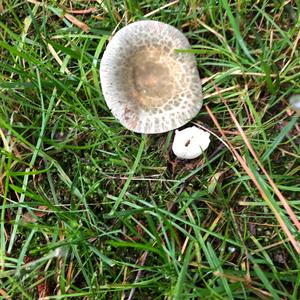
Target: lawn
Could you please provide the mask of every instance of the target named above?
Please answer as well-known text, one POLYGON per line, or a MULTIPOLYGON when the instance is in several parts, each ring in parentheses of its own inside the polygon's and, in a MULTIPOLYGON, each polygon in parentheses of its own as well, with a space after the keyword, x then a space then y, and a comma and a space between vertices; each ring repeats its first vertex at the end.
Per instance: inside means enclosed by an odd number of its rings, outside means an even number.
POLYGON ((291 96, 300 94, 300 5, 298 1, 233 1, 229 0, 211 1, 183 0, 171 1, 103 0, 72 1, 2 0, 0 6, 0 299, 281 299, 300 299, 300 179, 300 141, 299 112, 288 102, 291 96), (126 129, 113 117, 102 95, 99 73, 101 58, 111 35, 129 23, 143 19, 163 21, 180 29, 191 43, 203 85, 203 108, 189 124, 206 128, 211 134, 211 144, 202 156, 190 161, 176 159, 171 150, 174 131, 156 135, 137 134, 126 129))

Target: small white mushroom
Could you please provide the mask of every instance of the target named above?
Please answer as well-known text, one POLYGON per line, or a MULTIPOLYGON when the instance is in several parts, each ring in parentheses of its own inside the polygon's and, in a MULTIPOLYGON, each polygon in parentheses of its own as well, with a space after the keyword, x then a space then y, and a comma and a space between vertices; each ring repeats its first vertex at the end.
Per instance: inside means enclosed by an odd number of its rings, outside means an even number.
POLYGON ((208 148, 210 141, 210 133, 207 132, 195 126, 190 127, 180 131, 176 130, 172 148, 173 151, 176 156, 181 159, 193 159, 199 156, 208 148))
POLYGON ((176 50, 190 50, 190 45, 184 34, 174 27, 161 22, 149 20, 139 21, 126 26, 117 32, 107 46, 102 58, 100 66, 100 77, 103 94, 106 102, 112 113, 120 122, 125 127, 135 132, 152 134, 166 132, 184 125, 192 119, 199 111, 202 105, 202 88, 194 54, 190 52, 181 52, 176 50))
POLYGON ((291 104, 294 109, 300 111, 300 94, 294 94, 296 95, 292 95, 289 99, 290 104, 291 104))

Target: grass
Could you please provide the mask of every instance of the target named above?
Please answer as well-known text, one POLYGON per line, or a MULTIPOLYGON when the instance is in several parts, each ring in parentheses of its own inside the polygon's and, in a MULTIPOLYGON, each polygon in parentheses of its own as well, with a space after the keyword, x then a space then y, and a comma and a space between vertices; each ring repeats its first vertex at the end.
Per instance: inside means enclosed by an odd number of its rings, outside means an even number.
POLYGON ((290 1, 181 1, 47 1, 43 4, 37 1, 0 0, 0 190, 1 204, 0 249, 0 296, 4 299, 289 299, 300 299, 299 220, 300 213, 299 150, 299 115, 288 103, 289 96, 300 93, 299 17, 300 7, 298 2, 290 1), (203 157, 190 162, 176 160, 170 150, 174 132, 157 135, 139 135, 126 130, 112 116, 104 101, 99 82, 99 62, 111 33, 127 24, 145 18, 162 21, 181 29, 191 42, 203 82, 204 106, 193 122, 208 129, 214 134, 211 145, 203 157), (86 10, 78 15, 75 10, 86 10))

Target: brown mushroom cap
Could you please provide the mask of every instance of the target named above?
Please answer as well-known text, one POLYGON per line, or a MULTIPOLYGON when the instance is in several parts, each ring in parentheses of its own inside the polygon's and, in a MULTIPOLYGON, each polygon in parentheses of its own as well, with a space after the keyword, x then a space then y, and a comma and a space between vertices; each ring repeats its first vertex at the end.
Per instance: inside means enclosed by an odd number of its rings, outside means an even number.
POLYGON ((118 31, 109 43, 102 57, 100 68, 100 78, 104 97, 112 113, 120 122, 124 126, 133 131, 141 133, 162 133, 180 127, 192 119, 199 111, 202 105, 202 92, 201 83, 194 55, 190 53, 176 52, 177 49, 190 49, 190 45, 184 34, 174 27, 158 21, 138 21, 127 26, 118 31))

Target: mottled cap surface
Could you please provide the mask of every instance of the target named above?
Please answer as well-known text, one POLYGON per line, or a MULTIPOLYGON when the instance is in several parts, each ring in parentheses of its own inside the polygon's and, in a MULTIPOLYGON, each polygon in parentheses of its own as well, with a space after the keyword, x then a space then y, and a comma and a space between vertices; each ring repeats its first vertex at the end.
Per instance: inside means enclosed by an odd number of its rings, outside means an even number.
POLYGON ((106 102, 112 113, 120 122, 124 126, 133 131, 141 133, 162 133, 180 127, 192 119, 199 111, 202 105, 202 92, 201 83, 194 55, 191 53, 175 51, 190 49, 190 45, 184 34, 174 27, 158 21, 139 21, 126 26, 118 31, 109 43, 102 57, 100 68, 100 77, 103 94, 106 102))

